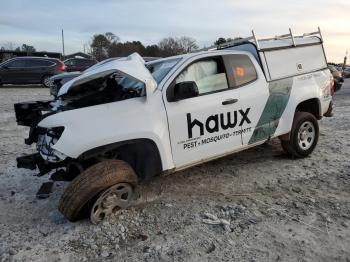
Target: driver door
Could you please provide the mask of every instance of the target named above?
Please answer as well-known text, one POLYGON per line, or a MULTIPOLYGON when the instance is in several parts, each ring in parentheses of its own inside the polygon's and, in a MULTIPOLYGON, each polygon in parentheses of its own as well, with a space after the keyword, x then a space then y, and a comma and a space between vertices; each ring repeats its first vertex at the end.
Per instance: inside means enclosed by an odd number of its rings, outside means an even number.
POLYGON ((169 103, 169 99, 165 99, 165 103, 168 119, 173 158, 176 167, 179 168, 183 167, 236 150, 242 147, 242 140, 240 131, 242 123, 241 113, 245 114, 243 106, 240 101, 239 89, 229 89, 228 79, 222 56, 216 56, 195 61, 185 67, 168 88, 172 88, 177 83, 193 81, 197 85, 199 94, 198 96, 169 103))

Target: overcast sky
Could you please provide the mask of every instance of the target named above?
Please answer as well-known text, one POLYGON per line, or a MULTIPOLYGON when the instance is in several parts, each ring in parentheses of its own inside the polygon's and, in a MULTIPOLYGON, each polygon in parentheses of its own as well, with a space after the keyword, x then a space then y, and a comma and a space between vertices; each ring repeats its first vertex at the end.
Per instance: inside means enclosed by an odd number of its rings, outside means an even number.
POLYGON ((350 0, 242 0, 94 0, 74 1, 62 0, 58 1, 38 0, 4 0, 1 5, 0 14, 0 45, 10 42, 20 45, 24 43, 35 46, 39 50, 62 52, 61 39, 61 29, 64 29, 65 35, 66 54, 83 50, 83 45, 89 43, 93 34, 97 33, 112 32, 120 37, 121 41, 138 40, 146 44, 157 43, 161 38, 171 36, 190 36, 196 39, 200 46, 211 45, 215 39, 221 36, 225 37, 248 36, 251 29, 255 29, 258 36, 268 36, 287 33, 290 26, 294 31, 300 33, 316 30, 317 26, 321 27, 324 35, 327 58, 332 61, 341 62, 347 49, 350 49, 350 0))

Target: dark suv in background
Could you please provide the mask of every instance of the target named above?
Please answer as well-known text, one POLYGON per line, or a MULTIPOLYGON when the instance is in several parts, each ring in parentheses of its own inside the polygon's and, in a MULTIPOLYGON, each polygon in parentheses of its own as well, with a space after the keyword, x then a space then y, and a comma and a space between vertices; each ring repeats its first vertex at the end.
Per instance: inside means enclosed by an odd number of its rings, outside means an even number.
POLYGON ((66 71, 68 72, 79 71, 83 71, 95 64, 97 63, 97 61, 93 59, 77 58, 72 58, 64 61, 64 63, 66 67, 66 71))
POLYGON ((8 60, 0 64, 0 84, 41 84, 49 88, 52 84, 50 77, 57 74, 62 73, 65 69, 63 62, 57 59, 52 58, 40 57, 17 57, 8 60))

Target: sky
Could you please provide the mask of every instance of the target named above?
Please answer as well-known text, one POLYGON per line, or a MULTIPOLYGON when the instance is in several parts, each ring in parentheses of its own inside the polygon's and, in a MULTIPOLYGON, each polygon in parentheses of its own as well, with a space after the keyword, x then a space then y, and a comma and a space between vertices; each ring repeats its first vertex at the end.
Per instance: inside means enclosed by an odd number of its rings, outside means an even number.
POLYGON ((258 37, 267 37, 287 33, 290 26, 295 34, 316 31, 319 25, 323 34, 327 59, 334 62, 342 62, 347 48, 350 52, 350 0, 204 0, 86 0, 82 1, 66 0, 55 1, 43 0, 3 0, 0 11, 0 46, 13 42, 16 46, 25 43, 33 46, 40 51, 62 52, 61 29, 64 29, 66 54, 85 50, 83 45, 88 45, 93 35, 97 33, 112 32, 119 37, 121 41, 137 40, 147 44, 155 44, 165 37, 173 37, 188 36, 193 37, 201 47, 211 45, 219 37, 249 37, 253 28, 258 37))

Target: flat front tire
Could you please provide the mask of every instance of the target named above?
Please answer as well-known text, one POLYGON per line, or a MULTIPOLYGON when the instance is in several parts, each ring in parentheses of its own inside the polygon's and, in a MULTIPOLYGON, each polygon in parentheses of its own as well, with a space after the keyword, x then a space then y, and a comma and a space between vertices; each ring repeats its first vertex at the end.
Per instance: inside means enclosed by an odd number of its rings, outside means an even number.
POLYGON ((292 129, 290 135, 290 140, 281 140, 281 144, 283 149, 288 155, 298 158, 302 158, 306 157, 312 153, 316 146, 318 141, 319 135, 319 129, 318 122, 314 115, 310 113, 306 112, 296 112, 294 117, 292 129))
POLYGON ((92 166, 84 171, 71 182, 64 192, 60 200, 58 209, 69 221, 76 221, 84 217, 83 211, 87 209, 88 212, 93 223, 97 223, 118 210, 128 207, 133 193, 138 181, 136 174, 129 164, 120 160, 106 160, 92 166))

